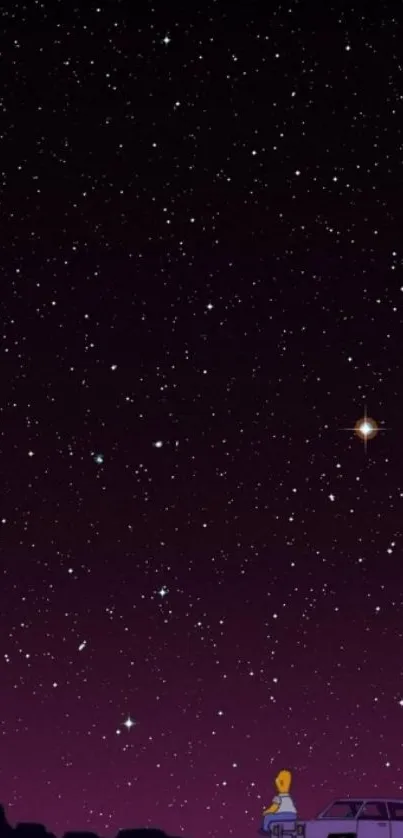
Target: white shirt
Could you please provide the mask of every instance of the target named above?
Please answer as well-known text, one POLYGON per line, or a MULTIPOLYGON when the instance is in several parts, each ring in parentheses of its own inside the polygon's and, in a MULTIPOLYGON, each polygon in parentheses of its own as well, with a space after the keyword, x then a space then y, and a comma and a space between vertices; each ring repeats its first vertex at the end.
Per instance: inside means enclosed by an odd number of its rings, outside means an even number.
POLYGON ((280 794, 274 797, 272 802, 280 805, 276 813, 289 813, 296 814, 296 808, 290 795, 283 793, 285 794, 280 794))

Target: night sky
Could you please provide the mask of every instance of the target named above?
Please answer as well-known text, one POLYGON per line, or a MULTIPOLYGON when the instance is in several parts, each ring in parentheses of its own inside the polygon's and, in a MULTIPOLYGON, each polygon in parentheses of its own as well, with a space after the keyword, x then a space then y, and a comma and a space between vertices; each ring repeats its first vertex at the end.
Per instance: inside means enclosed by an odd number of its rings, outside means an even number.
POLYGON ((403 794, 403 573, 401 569, 403 517, 402 417, 403 397, 403 70, 400 26, 385 1, 341 11, 343 4, 249 3, 75 2, 2 3, 0 41, 1 296, 0 435, 0 797, 10 822, 39 820, 60 836, 67 829, 88 828, 110 837, 122 826, 156 826, 186 838, 244 838, 256 834, 263 806, 271 801, 278 769, 293 770, 292 791, 300 816, 313 816, 336 796, 403 794), (377 437, 362 439, 352 429, 365 414, 378 422, 377 437))

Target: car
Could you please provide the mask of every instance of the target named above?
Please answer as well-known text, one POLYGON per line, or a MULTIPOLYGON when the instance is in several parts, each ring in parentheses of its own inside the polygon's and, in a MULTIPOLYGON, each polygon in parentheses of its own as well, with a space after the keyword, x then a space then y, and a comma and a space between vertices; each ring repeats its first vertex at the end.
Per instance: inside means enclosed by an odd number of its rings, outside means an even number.
POLYGON ((271 824, 271 835, 280 838, 285 838, 292 835, 301 838, 403 838, 403 799, 383 798, 336 799, 331 804, 313 820, 303 821, 297 818, 294 822, 282 822, 271 824))

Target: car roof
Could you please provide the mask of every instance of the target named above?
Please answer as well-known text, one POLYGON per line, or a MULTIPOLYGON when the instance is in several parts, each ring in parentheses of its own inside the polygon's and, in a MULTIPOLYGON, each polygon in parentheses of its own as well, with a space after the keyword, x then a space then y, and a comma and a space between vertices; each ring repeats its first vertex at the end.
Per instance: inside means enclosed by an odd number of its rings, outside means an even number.
POLYGON ((398 799, 390 797, 372 797, 360 796, 362 797, 346 798, 337 798, 334 802, 348 803, 353 802, 383 802, 398 803, 403 805, 403 798, 398 799))

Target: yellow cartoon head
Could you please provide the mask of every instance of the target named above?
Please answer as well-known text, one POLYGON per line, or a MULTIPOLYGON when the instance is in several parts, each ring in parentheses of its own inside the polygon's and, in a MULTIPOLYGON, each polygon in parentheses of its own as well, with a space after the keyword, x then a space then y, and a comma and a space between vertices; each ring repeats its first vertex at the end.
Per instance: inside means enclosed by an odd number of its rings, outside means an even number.
POLYGON ((291 785, 292 775, 289 770, 281 770, 278 774, 275 779, 275 783, 279 793, 288 793, 290 789, 291 785))

